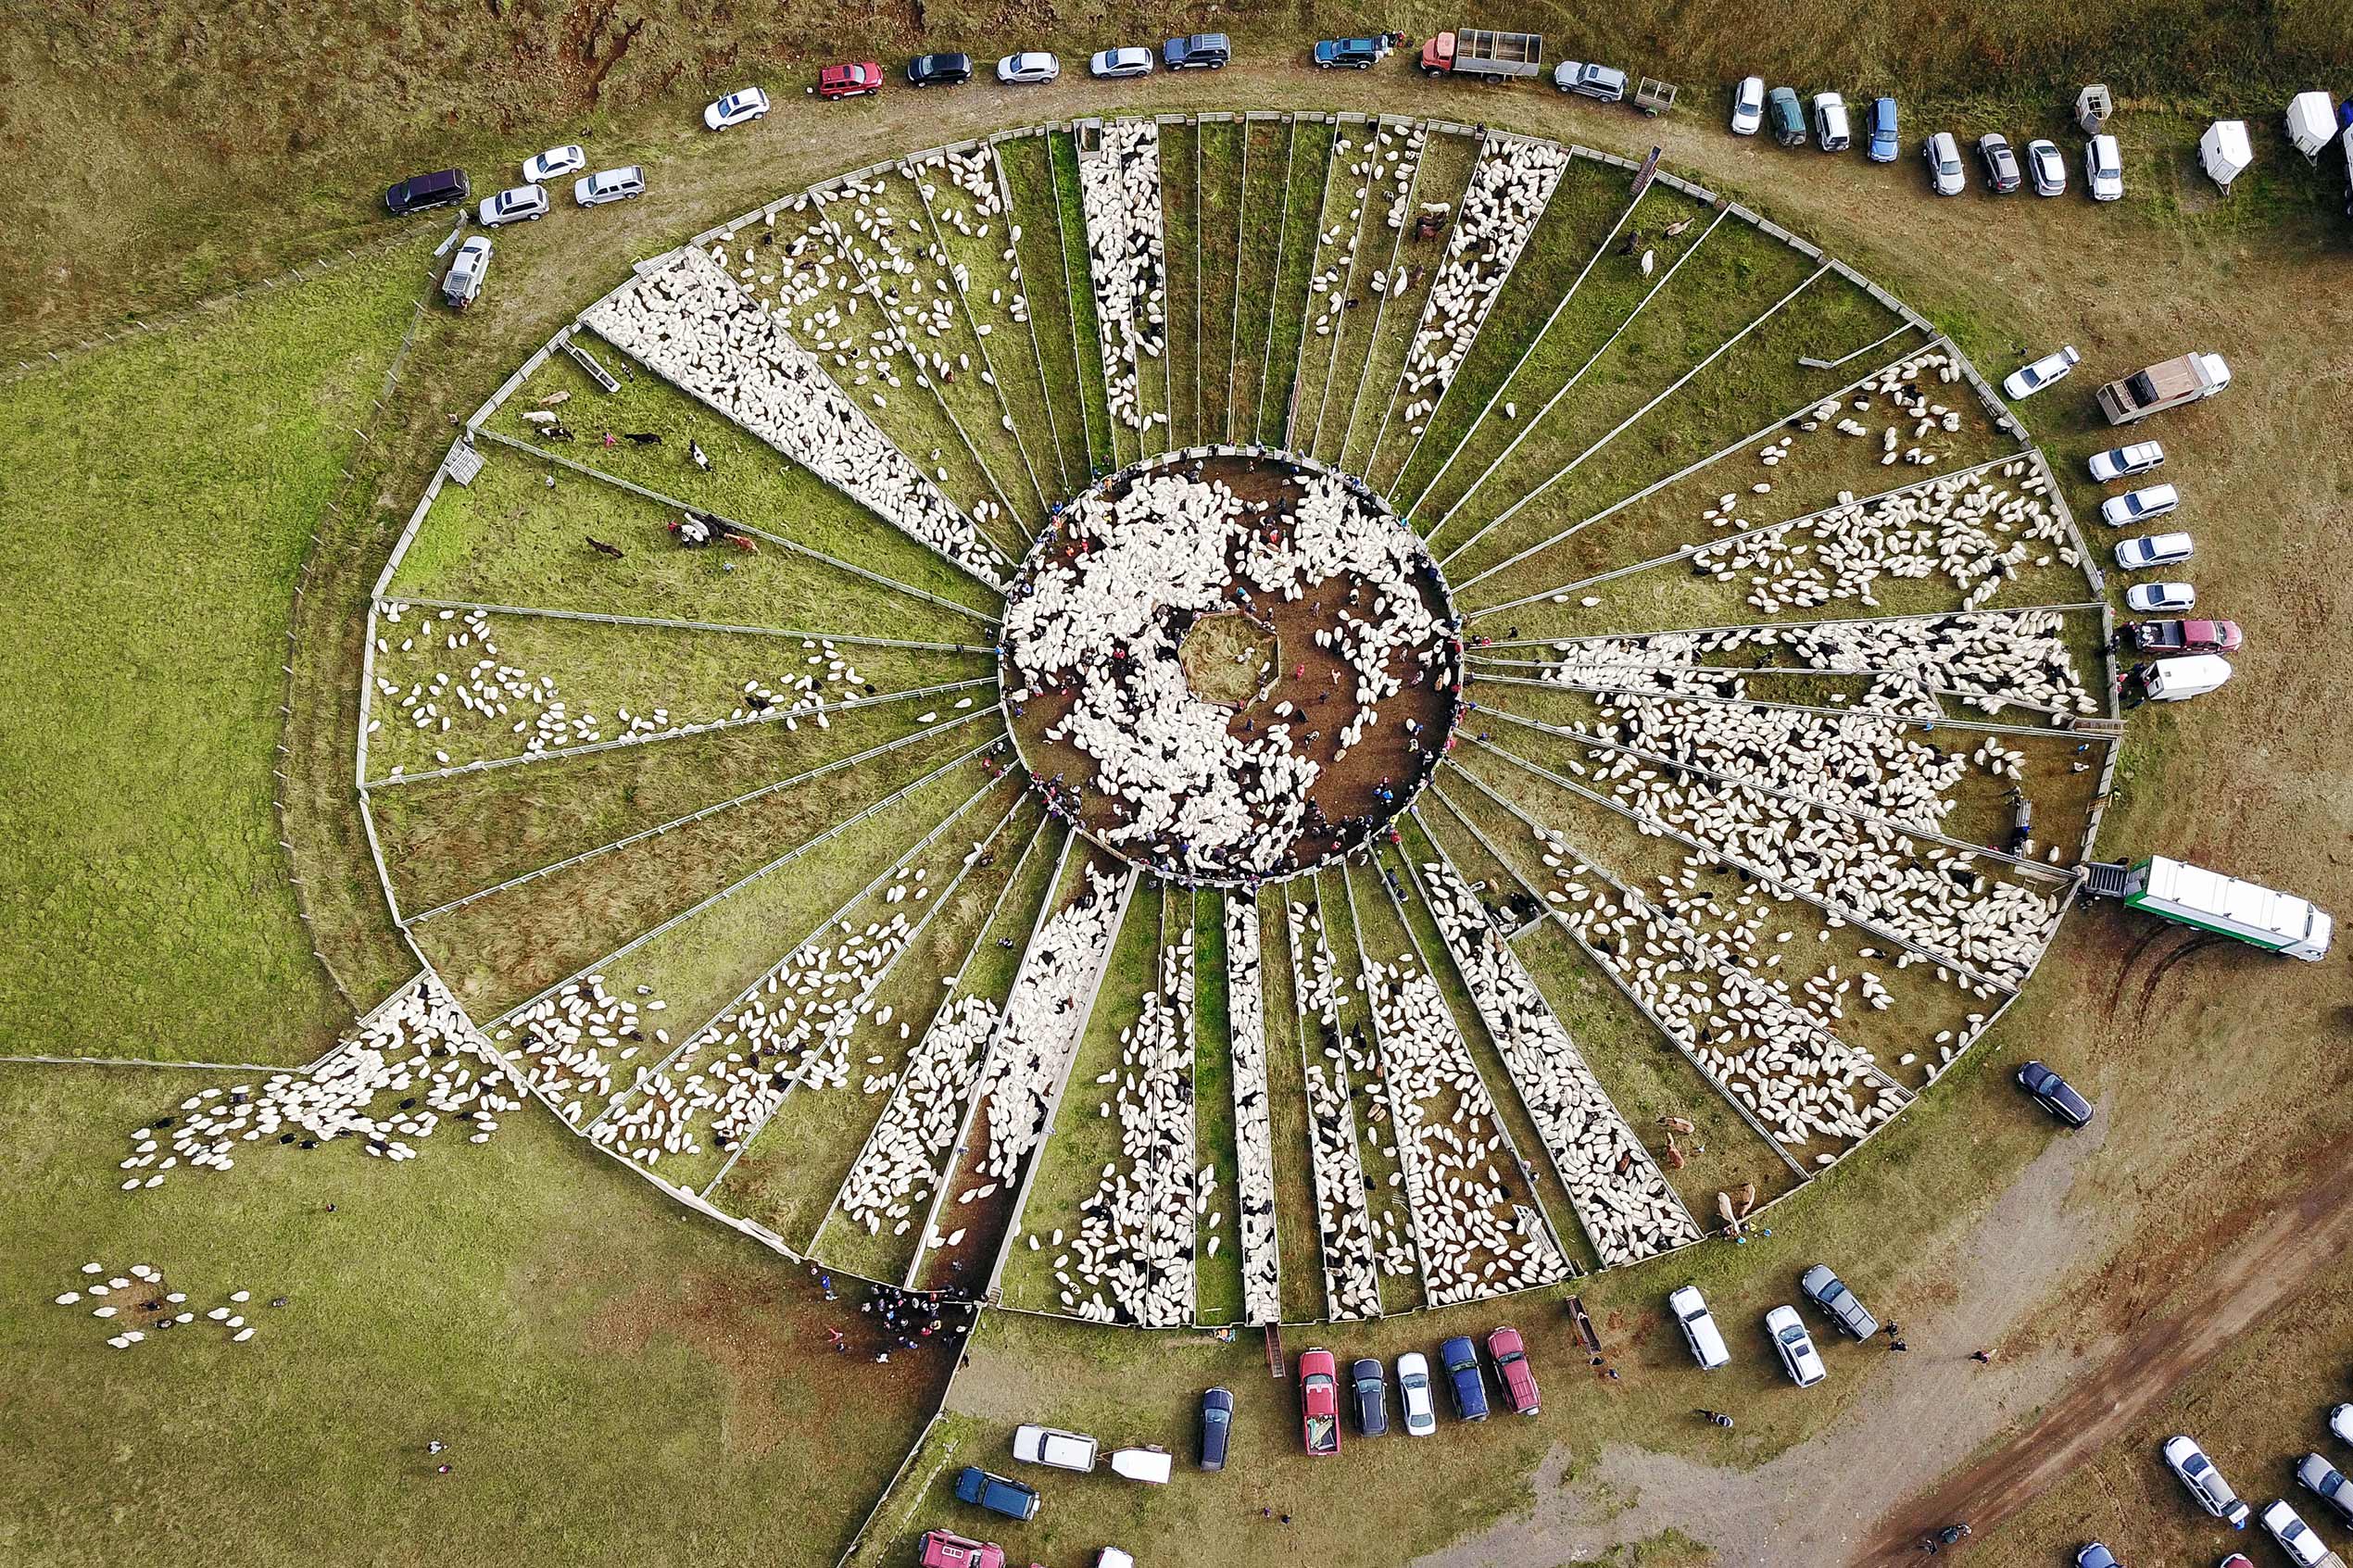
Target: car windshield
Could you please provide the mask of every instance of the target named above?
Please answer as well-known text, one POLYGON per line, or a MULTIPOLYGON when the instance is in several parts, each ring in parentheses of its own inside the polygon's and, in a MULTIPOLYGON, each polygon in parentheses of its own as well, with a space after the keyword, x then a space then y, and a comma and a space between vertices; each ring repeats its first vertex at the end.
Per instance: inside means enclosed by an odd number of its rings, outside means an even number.
POLYGON ((1229 1411, 1220 1408, 1212 1407, 1204 1411, 1203 1415, 1204 1423, 1213 1427, 1221 1427, 1227 1425, 1232 1417, 1229 1411))
POLYGON ((1306 1378, 1304 1386, 1308 1389, 1318 1391, 1331 1387, 1333 1384, 1333 1378, 1322 1374, 1315 1374, 1306 1378))

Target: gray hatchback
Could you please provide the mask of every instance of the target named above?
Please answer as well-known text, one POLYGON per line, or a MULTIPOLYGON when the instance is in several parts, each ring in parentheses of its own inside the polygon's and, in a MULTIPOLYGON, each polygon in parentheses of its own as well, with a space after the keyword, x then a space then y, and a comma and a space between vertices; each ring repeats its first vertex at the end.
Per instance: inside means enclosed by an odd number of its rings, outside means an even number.
POLYGON ((1799 1282, 1802 1292, 1846 1333, 1857 1340, 1868 1340, 1879 1331, 1877 1321, 1828 1266, 1817 1263, 1802 1274, 1799 1282))

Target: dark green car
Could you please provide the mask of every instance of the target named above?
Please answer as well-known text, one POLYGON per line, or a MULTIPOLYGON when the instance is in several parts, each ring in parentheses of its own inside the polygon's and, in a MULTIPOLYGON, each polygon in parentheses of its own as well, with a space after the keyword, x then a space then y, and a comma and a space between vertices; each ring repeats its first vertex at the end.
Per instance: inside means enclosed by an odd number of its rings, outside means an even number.
POLYGON ((1768 92, 1767 103, 1767 120, 1772 133, 1781 145, 1791 147, 1805 145, 1809 138, 1803 107, 1796 91, 1785 86, 1778 86, 1768 92))

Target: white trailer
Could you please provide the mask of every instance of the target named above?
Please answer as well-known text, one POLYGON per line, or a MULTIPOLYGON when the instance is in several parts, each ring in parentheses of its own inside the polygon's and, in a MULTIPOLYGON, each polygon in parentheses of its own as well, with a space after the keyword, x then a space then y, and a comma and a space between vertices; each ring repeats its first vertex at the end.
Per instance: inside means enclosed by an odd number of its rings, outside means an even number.
POLYGON ((2328 92, 2308 91, 2296 95, 2288 106, 2285 117, 2285 133, 2291 144, 2311 163, 2317 163, 2322 152, 2336 136, 2334 106, 2328 92))
POLYGON ((2314 962, 2325 957, 2333 936, 2333 918, 2306 900, 2164 857, 2151 857, 2128 865, 2095 862, 2087 865, 2084 890, 2091 897, 2120 898, 2126 905, 2173 922, 2221 935, 2272 952, 2314 962))
POLYGON ((2205 171, 2227 194, 2234 179, 2251 164, 2252 154, 2248 130, 2244 120, 2232 119, 2214 122, 2205 132, 2200 141, 2201 164, 2205 171))
POLYGON ((2234 670, 2228 659, 2219 655, 2204 654, 2160 659, 2136 666, 2133 672, 2145 696, 2150 701, 2178 701, 2213 691, 2230 680, 2234 670))

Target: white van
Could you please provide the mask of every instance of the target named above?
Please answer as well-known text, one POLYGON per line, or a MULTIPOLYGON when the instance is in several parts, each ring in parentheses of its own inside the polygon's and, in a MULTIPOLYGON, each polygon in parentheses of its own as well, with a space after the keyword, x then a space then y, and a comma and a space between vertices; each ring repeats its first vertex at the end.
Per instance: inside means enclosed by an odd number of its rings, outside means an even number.
POLYGON ((1688 1284, 1670 1294, 1667 1304, 1678 1322, 1692 1353, 1702 1370, 1714 1370, 1729 1364, 1729 1349, 1697 1286, 1688 1284))

